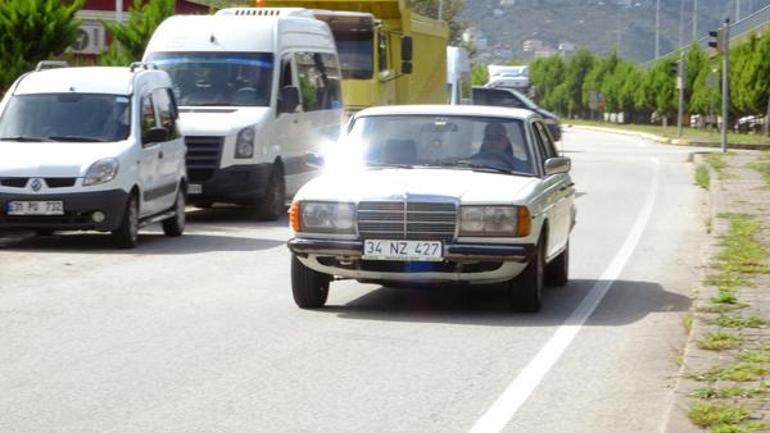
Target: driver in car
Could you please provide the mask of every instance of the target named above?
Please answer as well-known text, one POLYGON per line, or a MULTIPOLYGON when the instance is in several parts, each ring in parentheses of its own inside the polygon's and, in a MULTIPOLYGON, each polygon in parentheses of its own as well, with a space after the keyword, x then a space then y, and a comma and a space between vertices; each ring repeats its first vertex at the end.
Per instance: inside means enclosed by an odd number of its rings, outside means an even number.
POLYGON ((504 162, 505 169, 517 171, 526 171, 528 167, 527 163, 514 157, 512 144, 508 137, 506 129, 504 125, 500 123, 488 123, 485 128, 483 140, 478 154, 474 156, 474 159, 479 159, 486 160, 495 165, 500 165, 500 162, 504 162))

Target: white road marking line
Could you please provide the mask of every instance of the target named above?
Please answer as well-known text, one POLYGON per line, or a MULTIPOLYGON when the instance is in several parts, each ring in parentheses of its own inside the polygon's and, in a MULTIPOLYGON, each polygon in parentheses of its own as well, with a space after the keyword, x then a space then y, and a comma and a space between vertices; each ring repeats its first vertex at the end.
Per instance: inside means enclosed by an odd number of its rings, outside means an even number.
POLYGON ((660 161, 656 158, 649 158, 653 164, 653 176, 651 185, 642 209, 627 237, 611 262, 580 304, 559 328, 543 347, 518 375, 485 413, 481 416, 470 430, 470 433, 494 433, 501 432, 527 400, 544 377, 560 358, 586 321, 591 315, 622 271, 640 240, 652 214, 660 183, 660 161))

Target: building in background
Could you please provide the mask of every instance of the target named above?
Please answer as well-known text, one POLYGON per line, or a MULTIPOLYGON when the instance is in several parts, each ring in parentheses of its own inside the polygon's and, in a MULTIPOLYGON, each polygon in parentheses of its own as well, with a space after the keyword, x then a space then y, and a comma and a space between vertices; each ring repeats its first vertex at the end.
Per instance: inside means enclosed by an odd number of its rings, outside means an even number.
MULTIPOLYGON (((123 20, 128 20, 128 8, 134 2, 130 0, 123 0, 122 2, 114 0, 87 0, 83 8, 76 14, 82 21, 78 37, 69 50, 76 54, 86 56, 96 56, 108 50, 112 38, 100 21, 116 21, 118 16, 122 15, 123 20), (120 3, 124 4, 122 14, 116 9, 120 3)), ((209 6, 200 1, 183 0, 176 0, 176 14, 209 14, 209 6)))

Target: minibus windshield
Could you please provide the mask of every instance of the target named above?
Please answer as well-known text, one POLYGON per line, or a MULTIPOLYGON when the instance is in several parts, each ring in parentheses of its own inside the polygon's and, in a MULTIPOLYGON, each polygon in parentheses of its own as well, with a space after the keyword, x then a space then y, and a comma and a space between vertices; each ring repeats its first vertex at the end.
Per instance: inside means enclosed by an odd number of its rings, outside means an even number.
POLYGON ((147 61, 155 64, 170 75, 175 88, 178 106, 269 106, 270 100, 274 59, 272 53, 212 53, 174 52, 172 53, 153 53, 149 55, 147 61))
POLYGON ((39 94, 17 95, 11 98, 0 119, 0 140, 11 141, 67 141, 90 142, 112 142, 127 139, 130 133, 130 97, 121 95, 65 93, 67 94, 39 94))

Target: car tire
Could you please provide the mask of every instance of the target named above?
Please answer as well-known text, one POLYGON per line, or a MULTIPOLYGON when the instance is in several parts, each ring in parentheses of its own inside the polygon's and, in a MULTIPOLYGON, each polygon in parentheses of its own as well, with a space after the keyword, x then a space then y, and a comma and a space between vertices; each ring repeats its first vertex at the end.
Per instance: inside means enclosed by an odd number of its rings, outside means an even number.
POLYGON ((542 303, 542 295, 545 277, 545 240, 542 236, 537 246, 535 255, 527 265, 523 272, 511 281, 509 283, 508 291, 512 309, 523 312, 531 313, 535 313, 540 310, 542 303))
POLYGON ((553 260, 546 266, 545 275, 545 279, 546 285, 551 286, 563 287, 567 285, 569 278, 569 241, 564 250, 553 260))
POLYGON ((258 215, 260 219, 268 221, 274 221, 280 218, 283 214, 285 210, 286 191, 285 190, 285 182, 282 171, 277 167, 273 167, 265 192, 258 205, 258 215))
POLYGON ((178 237, 182 235, 184 231, 186 223, 186 200, 185 195, 181 189, 180 189, 177 194, 173 210, 174 210, 174 217, 162 221, 162 228, 165 235, 169 237, 178 237))
POLYGON ((328 296, 331 277, 308 268, 299 261, 296 256, 292 256, 291 271, 291 278, 293 298, 297 306, 303 309, 312 309, 319 308, 325 305, 328 296))
POLYGON ((137 196, 135 194, 131 194, 128 201, 119 227, 111 232, 113 241, 116 247, 123 249, 131 249, 136 247, 138 243, 139 219, 139 212, 137 196))
POLYGON ((52 236, 55 232, 53 229, 37 229, 35 232, 37 236, 42 237, 52 236))

